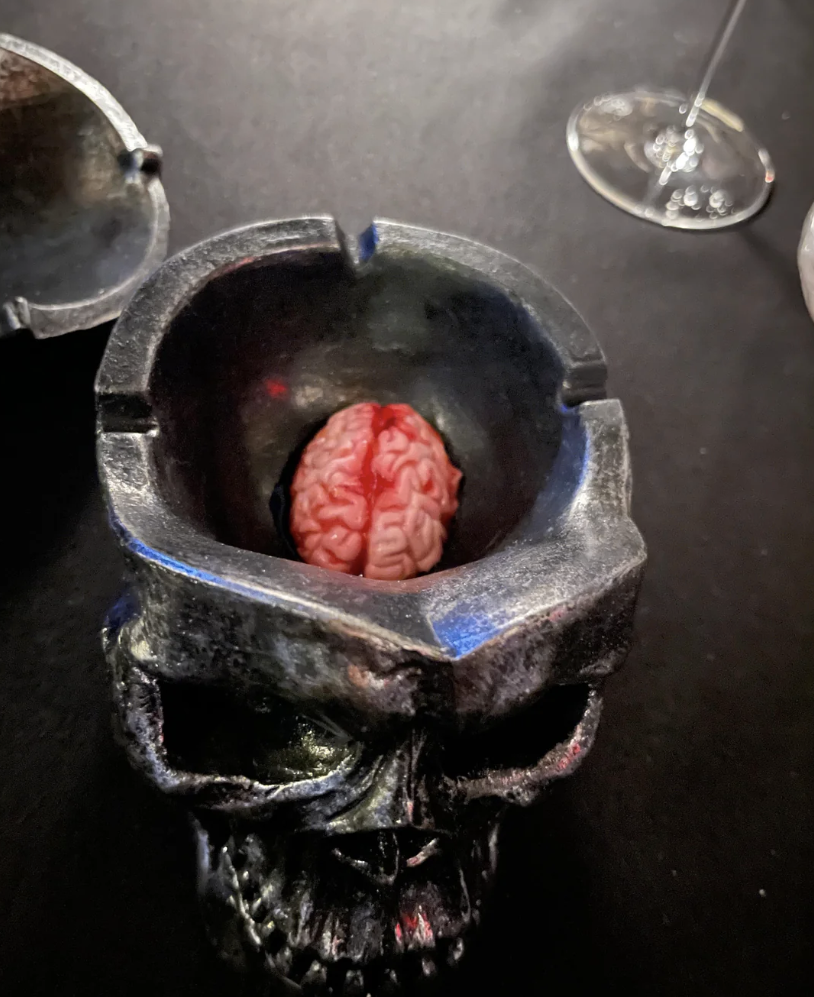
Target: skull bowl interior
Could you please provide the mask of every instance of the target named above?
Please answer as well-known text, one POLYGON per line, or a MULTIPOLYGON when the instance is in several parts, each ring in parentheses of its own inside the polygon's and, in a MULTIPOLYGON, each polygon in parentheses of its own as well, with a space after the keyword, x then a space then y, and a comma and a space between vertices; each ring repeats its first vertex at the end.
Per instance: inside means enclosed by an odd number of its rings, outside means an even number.
POLYGON ((601 710, 602 683, 626 656, 646 550, 629 514, 630 480, 626 429, 620 403, 604 398, 605 362, 595 341, 573 308, 541 279, 505 255, 463 238, 377 221, 352 245, 329 217, 257 224, 209 239, 169 260, 138 292, 114 330, 98 377, 99 459, 114 528, 127 557, 128 586, 104 628, 118 725, 131 760, 160 790, 185 802, 192 812, 198 848, 199 884, 210 928, 221 954, 306 990, 364 995, 432 976, 460 959, 495 868, 498 822, 508 804, 530 804, 550 781, 572 773, 592 744, 601 710), (465 479, 443 562, 429 575, 403 582, 382 582, 339 574, 298 562, 287 535, 283 502, 294 459, 333 411, 362 400, 409 403, 436 427, 465 479))

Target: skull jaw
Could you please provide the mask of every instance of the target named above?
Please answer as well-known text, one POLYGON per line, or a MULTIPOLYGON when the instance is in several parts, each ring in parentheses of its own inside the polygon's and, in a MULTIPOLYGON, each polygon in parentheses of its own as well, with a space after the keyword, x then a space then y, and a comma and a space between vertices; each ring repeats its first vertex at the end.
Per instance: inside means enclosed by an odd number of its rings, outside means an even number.
POLYGON ((464 954, 466 939, 479 922, 481 904, 490 887, 495 872, 500 814, 496 814, 463 836, 426 839, 424 846, 408 828, 389 832, 403 848, 390 876, 372 875, 369 868, 362 872, 337 859, 338 845, 354 844, 357 851, 368 849, 367 836, 276 835, 268 827, 197 812, 192 819, 198 854, 198 884, 209 935, 220 956, 238 969, 282 981, 289 992, 322 993, 359 997, 437 978, 456 966, 464 954))
MULTIPOLYGON (((112 615, 106 633, 106 648, 112 671, 116 713, 131 762, 162 789, 194 806, 200 889, 211 939, 228 962, 251 973, 250 985, 348 997, 363 997, 417 984, 444 973, 460 960, 495 870, 498 822, 506 806, 531 804, 550 780, 569 775, 591 747, 601 711, 601 688, 587 686, 565 702, 558 695, 551 706, 558 719, 554 726, 543 699, 512 721, 512 751, 500 768, 493 767, 493 751, 502 746, 508 731, 492 729, 485 739, 441 737, 441 731, 414 724, 407 737, 380 756, 354 755, 349 770, 336 769, 327 782, 294 782, 299 798, 268 801, 279 788, 211 771, 175 767, 186 755, 172 718, 182 705, 137 659, 132 624, 141 617, 132 609, 112 615), (373 856, 364 853, 369 841, 396 839, 373 856), (520 734, 534 732, 534 758, 525 758, 530 747, 520 734)), ((223 733, 227 740, 238 731, 233 723, 223 733)))

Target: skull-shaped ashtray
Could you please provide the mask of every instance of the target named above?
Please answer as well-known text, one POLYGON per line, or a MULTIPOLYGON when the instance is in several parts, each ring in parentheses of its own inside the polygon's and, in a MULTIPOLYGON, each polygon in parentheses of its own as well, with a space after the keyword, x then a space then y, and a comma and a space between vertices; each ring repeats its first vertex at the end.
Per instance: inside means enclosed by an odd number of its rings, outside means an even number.
POLYGON ((223 956, 307 991, 365 996, 435 976, 459 961, 478 918, 496 863, 499 820, 509 804, 530 804, 550 781, 571 774, 592 745, 601 711, 603 682, 625 658, 646 548, 629 515, 630 475, 626 428, 620 403, 604 398, 604 357, 582 320, 559 294, 515 260, 466 239, 389 222, 376 222, 357 240, 347 240, 332 219, 319 217, 257 224, 216 236, 173 257, 139 288, 114 330, 98 378, 99 460, 114 528, 126 556, 130 581, 104 629, 117 719, 130 759, 159 790, 182 801, 191 812, 198 853, 199 887, 210 932, 223 956), (334 412, 362 401, 409 403, 439 433, 464 480, 442 560, 432 572, 406 581, 378 581, 301 563, 270 503, 297 454, 334 412))

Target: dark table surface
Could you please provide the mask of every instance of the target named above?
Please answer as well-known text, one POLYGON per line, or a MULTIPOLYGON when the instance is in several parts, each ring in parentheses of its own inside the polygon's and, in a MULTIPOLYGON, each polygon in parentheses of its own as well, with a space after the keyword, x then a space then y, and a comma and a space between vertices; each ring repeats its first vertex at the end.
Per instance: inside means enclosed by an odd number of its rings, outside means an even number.
MULTIPOLYGON (((598 744, 582 772, 507 826, 499 882, 480 944, 455 986, 463 994, 786 995, 814 991, 814 653, 814 329, 799 293, 794 250, 814 191, 814 11, 809 0, 753 0, 714 88, 714 96, 742 114, 772 152, 780 179, 768 209, 748 227, 703 236, 663 231, 622 215, 591 192, 572 167, 564 145, 564 122, 579 99, 639 82, 689 88, 725 0, 163 0, 0 0, 0 27, 71 58, 115 92, 150 140, 164 146, 175 249, 238 222, 328 211, 353 233, 376 214, 466 234, 506 250, 548 276, 580 309, 605 346, 611 366, 610 391, 624 402, 632 435, 635 516, 651 548, 634 651, 610 690, 598 744)), ((23 995, 204 995, 234 992, 207 949, 198 921, 186 824, 133 776, 111 741, 98 625, 117 588, 121 565, 108 530, 94 468, 92 382, 107 328, 44 343, 22 338, 0 343, 0 448, 7 507, 0 560, 0 983, 23 995)))

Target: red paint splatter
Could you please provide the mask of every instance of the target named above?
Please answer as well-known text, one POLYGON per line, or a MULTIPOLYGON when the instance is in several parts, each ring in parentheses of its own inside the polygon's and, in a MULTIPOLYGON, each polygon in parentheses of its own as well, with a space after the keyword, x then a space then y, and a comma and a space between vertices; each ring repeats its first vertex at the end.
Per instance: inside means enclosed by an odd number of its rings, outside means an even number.
MULTIPOLYGON (((434 935, 432 925, 420 907, 416 914, 401 911, 400 918, 408 943, 416 942, 420 945, 425 945, 433 943, 434 935)), ((397 938, 401 941, 402 936, 397 928, 397 938)))
MULTIPOLYGON (((363 493, 367 498, 370 508, 374 507, 378 498, 392 484, 377 475, 371 467, 378 447, 378 439, 381 433, 396 426, 409 440, 414 441, 416 436, 411 427, 401 417, 406 413, 413 413, 409 406, 401 404, 392 404, 383 406, 376 406, 371 425, 373 438, 366 452, 359 479, 363 493)), ((363 567, 352 573, 362 573, 363 567)))
POLYGON ((268 395, 274 399, 280 399, 288 396, 288 387, 283 381, 272 378, 267 378, 264 383, 265 389, 268 395))

